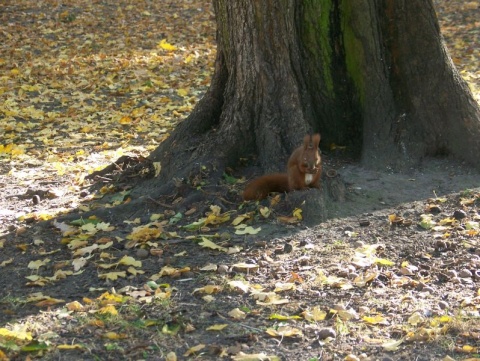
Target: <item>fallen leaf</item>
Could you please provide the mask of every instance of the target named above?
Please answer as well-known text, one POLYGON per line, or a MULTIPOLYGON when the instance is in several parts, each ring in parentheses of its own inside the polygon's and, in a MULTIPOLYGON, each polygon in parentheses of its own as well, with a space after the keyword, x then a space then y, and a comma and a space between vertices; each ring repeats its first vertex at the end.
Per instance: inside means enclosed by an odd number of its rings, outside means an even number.
POLYGON ((32 333, 27 331, 27 325, 23 325, 15 324, 11 330, 10 330, 6 328, 0 328, 0 337, 2 337, 8 340, 9 339, 24 341, 28 341, 32 340, 32 333))
POLYGON ((296 315, 286 316, 278 314, 273 314, 269 316, 269 319, 274 320, 284 321, 289 320, 297 320, 303 318, 301 317, 296 315))
POLYGON ((184 353, 184 356, 188 357, 189 356, 197 353, 201 350, 205 348, 205 346, 204 344, 200 344, 195 346, 187 350, 188 351, 184 353))
POLYGON ((281 292, 286 291, 295 290, 295 283, 287 283, 277 282, 275 285, 274 293, 275 292, 281 292))
POLYGON ((205 248, 208 248, 223 251, 221 252, 226 252, 227 250, 226 248, 219 246, 205 237, 202 237, 202 241, 198 244, 205 248))
POLYGON ((85 308, 84 307, 81 303, 77 301, 73 301, 73 302, 68 303, 65 305, 68 310, 70 311, 74 311, 76 312, 81 311, 85 308))
POLYGON ((80 344, 59 344, 61 345, 56 345, 56 348, 62 350, 80 350, 84 348, 84 346, 80 344))
POLYGON ((270 335, 276 337, 303 337, 303 334, 301 330, 293 327, 287 326, 281 326, 275 329, 271 328, 268 328, 265 332, 270 335))
POLYGON ((401 339, 399 340, 390 340, 386 342, 383 343, 382 346, 386 351, 394 351, 398 350, 399 347, 403 342, 405 340, 401 339))
POLYGON ((227 325, 229 324, 217 324, 210 326, 205 329, 208 331, 220 331, 229 326, 227 325))
POLYGON ((30 261, 27 267, 28 268, 33 270, 37 270, 41 267, 42 267, 46 265, 50 262, 50 259, 46 258, 46 259, 34 261, 30 261))
POLYGON ((242 311, 238 308, 236 308, 228 312, 228 315, 232 318, 233 318, 237 320, 244 319, 246 318, 246 313, 242 311))
POLYGON ((316 306, 311 310, 306 310, 302 312, 303 317, 308 321, 312 322, 313 321, 324 321, 328 313, 322 310, 317 306, 316 306))
POLYGON ((279 361, 282 359, 281 358, 275 355, 268 355, 264 353, 252 354, 246 354, 240 351, 237 355, 233 356, 232 355, 232 360, 235 361, 279 361))
POLYGON ((177 50, 177 47, 167 42, 166 39, 162 39, 157 45, 157 48, 160 48, 169 51, 173 51, 177 50))
POLYGON ((117 280, 119 277, 124 278, 126 277, 126 272, 124 271, 121 271, 117 272, 111 272, 97 275, 101 279, 113 280, 117 280))
POLYGON ((197 292, 209 294, 217 293, 223 290, 223 288, 222 286, 214 285, 208 285, 206 286, 198 288, 197 288, 191 293, 193 294, 197 293, 197 292))
POLYGON ((362 319, 366 323, 375 325, 376 324, 384 324, 387 322, 383 315, 378 314, 374 316, 363 316, 362 319))
POLYGON ((252 226, 247 226, 243 224, 239 224, 241 225, 235 227, 236 231, 235 230, 235 234, 239 235, 243 235, 248 234, 253 235, 258 233, 261 231, 261 227, 256 228, 250 227, 252 226))

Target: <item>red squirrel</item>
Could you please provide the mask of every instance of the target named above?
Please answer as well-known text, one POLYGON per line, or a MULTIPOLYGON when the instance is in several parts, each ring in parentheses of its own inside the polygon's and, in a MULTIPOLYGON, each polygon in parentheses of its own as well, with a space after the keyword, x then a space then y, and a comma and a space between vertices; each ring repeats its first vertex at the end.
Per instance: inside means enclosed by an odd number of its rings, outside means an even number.
POLYGON ((265 175, 254 180, 247 185, 243 193, 243 200, 258 200, 266 198, 270 192, 288 192, 294 190, 299 190, 311 187, 320 188, 320 179, 322 167, 320 154, 318 148, 320 140, 320 134, 306 135, 302 145, 294 150, 289 159, 287 165, 287 173, 277 173, 265 175))

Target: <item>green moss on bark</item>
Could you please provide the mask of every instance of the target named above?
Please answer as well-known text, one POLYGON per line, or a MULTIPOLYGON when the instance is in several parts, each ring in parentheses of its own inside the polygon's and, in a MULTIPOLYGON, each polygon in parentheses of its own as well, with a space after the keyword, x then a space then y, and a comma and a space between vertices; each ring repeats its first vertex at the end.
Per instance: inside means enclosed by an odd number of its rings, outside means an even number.
POLYGON ((364 47, 361 41, 353 30, 359 24, 354 24, 358 17, 353 14, 350 1, 341 1, 340 4, 341 28, 342 33, 346 68, 359 96, 360 102, 363 107, 365 96, 365 79, 364 75, 365 61, 364 47))
POLYGON ((307 51, 311 53, 321 68, 319 74, 323 79, 329 97, 334 98, 334 86, 332 72, 332 45, 330 41, 331 24, 330 17, 332 6, 332 0, 306 0, 304 3, 303 39, 307 51))

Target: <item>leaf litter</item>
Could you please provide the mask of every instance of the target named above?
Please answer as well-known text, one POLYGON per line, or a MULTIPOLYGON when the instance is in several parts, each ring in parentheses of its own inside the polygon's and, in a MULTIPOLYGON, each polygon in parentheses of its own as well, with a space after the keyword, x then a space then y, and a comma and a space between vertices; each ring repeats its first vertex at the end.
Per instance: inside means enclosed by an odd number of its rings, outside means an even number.
MULTIPOLYGON (((214 204, 200 205, 183 213, 165 209, 135 220, 117 219, 115 223, 97 218, 80 218, 68 224, 55 220, 35 226, 37 221, 48 220, 74 207, 82 211, 129 202, 129 192, 107 185, 96 194, 83 193, 91 181, 87 175, 124 156, 141 161, 192 109, 209 84, 215 51, 213 17, 209 2, 88 2, 79 0, 63 3, 25 1, 5 6, 1 28, 6 40, 0 45, 1 105, 0 181, 6 188, 7 199, 0 199, 4 226, 0 238, 3 295, 0 299, 0 359, 32 356, 48 359, 174 359, 181 358, 256 360, 271 359, 366 360, 384 357, 433 360, 468 359, 480 354, 480 306, 479 215, 480 191, 473 189, 443 197, 432 196, 374 211, 370 209, 359 216, 328 220, 312 230, 301 226, 302 208, 285 213, 275 207, 283 200, 277 196, 271 204, 251 204, 227 210, 214 204), (15 283, 7 275, 16 274, 15 283)), ((454 55, 453 60, 478 98, 478 2, 436 1, 446 40, 454 55)), ((231 179, 227 182, 238 191, 242 187, 231 179)))

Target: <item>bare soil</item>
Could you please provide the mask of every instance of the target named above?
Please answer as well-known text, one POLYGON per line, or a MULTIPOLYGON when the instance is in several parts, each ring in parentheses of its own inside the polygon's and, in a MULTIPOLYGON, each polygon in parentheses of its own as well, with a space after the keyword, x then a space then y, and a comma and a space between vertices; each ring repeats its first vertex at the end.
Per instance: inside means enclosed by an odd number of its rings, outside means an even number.
MULTIPOLYGON (((142 274, 110 281, 99 279, 101 260, 97 258, 83 267, 83 273, 52 282, 43 287, 28 286, 26 277, 33 274, 51 276, 57 269, 71 269, 71 251, 61 242, 62 234, 52 221, 17 224, 4 213, 4 220, 10 220, 7 232, 3 234, 2 260, 15 259, 2 268, 0 280, 3 297, 0 301, 0 318, 2 325, 15 324, 35 325, 35 332, 40 335, 50 330, 56 332, 55 344, 83 344, 85 348, 70 351, 54 350, 42 356, 51 360, 126 359, 162 360, 171 350, 181 357, 190 347, 200 344, 207 346, 192 359, 216 359, 223 355, 237 356, 241 353, 276 355, 284 360, 338 360, 351 354, 366 360, 441 360, 448 355, 456 359, 463 359, 462 346, 478 347, 480 343, 480 324, 478 317, 480 278, 480 257, 479 236, 466 236, 467 223, 480 220, 478 209, 480 202, 480 176, 476 171, 449 161, 436 159, 425 162, 424 167, 405 174, 367 170, 355 164, 340 165, 337 170, 347 186, 346 198, 329 209, 331 219, 311 229, 300 224, 287 225, 272 218, 265 220, 257 213, 250 225, 263 229, 256 235, 234 235, 230 225, 214 227, 207 234, 230 235, 212 239, 224 247, 239 247, 241 252, 229 255, 202 247, 187 237, 193 235, 180 227, 196 220, 213 204, 220 204, 223 211, 231 210, 240 215, 238 194, 242 187, 221 186, 194 206, 199 210, 166 229, 178 232, 178 236, 159 241, 160 256, 139 248, 127 248, 124 241, 115 242, 115 248, 108 250, 112 259, 131 256, 142 261, 142 274), (190 271, 171 277, 162 277, 161 282, 170 284, 175 290, 167 307, 159 302, 138 305, 139 309, 128 312, 129 321, 155 320, 156 326, 133 329, 112 321, 103 329, 81 321, 81 317, 62 315, 57 305, 40 306, 27 300, 37 291, 66 303, 98 297, 107 290, 144 289, 150 278, 166 265, 177 268, 189 267, 190 271), (249 293, 228 290, 227 282, 238 278, 272 292, 281 282, 290 281, 296 275, 295 290, 278 294, 289 300, 286 304, 261 306, 249 293), (377 265, 360 266, 355 264, 355 253, 367 245, 378 245, 376 256, 394 262, 392 267, 377 265), (422 214, 431 214, 437 224, 457 213, 465 214, 448 232, 432 232, 419 226, 422 214), (327 312, 326 320, 319 322, 268 320, 272 314, 299 315, 315 307, 327 312), (340 285, 318 282, 319 275, 334 276, 346 283, 373 271, 377 275, 365 285, 344 289, 340 285), (277 327, 284 323, 302 330, 302 336, 275 338, 264 333, 268 327, 277 327), (214 295, 214 302, 205 302, 195 290, 210 284, 222 285, 224 291, 214 295), (433 332, 429 324, 438 318, 447 315, 455 319, 444 333, 433 332), (101 335, 107 329, 118 332, 128 328, 128 338, 108 343, 101 335), (237 321, 228 316, 228 312, 237 307, 247 311, 246 319, 237 321), (33 272, 27 265, 44 257, 51 258, 47 266, 33 272), (343 321, 332 309, 354 310, 355 318, 343 321), (245 273, 234 266, 242 261, 259 267, 254 273, 245 273), (383 342, 406 339, 395 351, 384 351, 383 342), (379 325, 361 322, 362 318, 381 315, 386 319, 379 325), (165 325, 176 325, 180 330, 172 336, 161 335, 165 325), (335 330, 336 336, 327 342, 319 334, 322 329, 335 330), (408 320, 417 312, 422 316, 422 326, 409 324, 408 320), (205 329, 215 324, 228 324, 226 331, 214 332, 205 329), (405 277, 403 261, 416 268, 405 277), (213 271, 201 271, 209 263, 219 267, 213 271), (219 203, 219 195, 235 195, 219 203), (454 275, 466 271, 460 278, 454 275)), ((45 198, 38 205, 32 205, 32 194, 47 194, 47 187, 25 191, 10 184, 4 188, 5 202, 1 209, 49 208, 62 206, 68 197, 51 199, 45 198)), ((122 221, 139 217, 144 221, 153 214, 172 210, 158 205, 166 199, 147 201, 145 209, 132 217, 112 208, 112 219, 121 219, 114 230, 102 236, 124 240, 131 229, 122 221)), ((12 359, 22 358, 22 352, 9 352, 12 359)), ((258 209, 249 203, 244 210, 258 209)), ((282 209, 282 202, 271 210, 282 209)), ((69 214, 69 219, 82 217, 69 214)))

